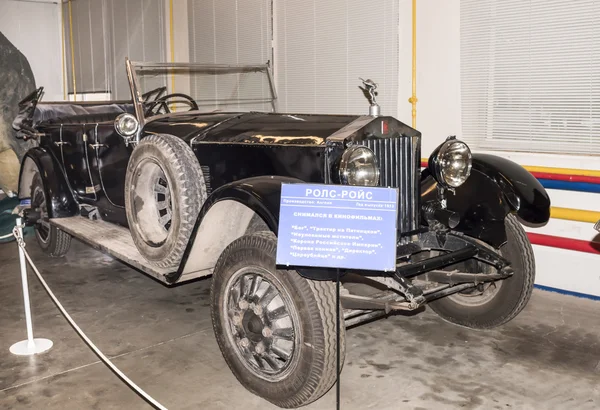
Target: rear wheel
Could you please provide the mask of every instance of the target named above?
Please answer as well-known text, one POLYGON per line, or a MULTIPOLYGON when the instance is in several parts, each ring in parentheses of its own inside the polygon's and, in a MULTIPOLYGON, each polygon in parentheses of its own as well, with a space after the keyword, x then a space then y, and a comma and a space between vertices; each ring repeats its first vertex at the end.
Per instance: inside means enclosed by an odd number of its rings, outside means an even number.
POLYGON ((67 253, 70 247, 71 240, 71 236, 55 226, 50 224, 47 209, 47 201, 43 185, 40 174, 36 173, 33 177, 31 191, 31 209, 40 214, 40 218, 36 223, 34 228, 36 239, 40 247, 51 257, 62 257, 67 253))
MULTIPOLYGON (((250 391, 281 407, 292 408, 303 406, 316 400, 328 391, 336 381, 336 327, 335 288, 332 282, 306 280, 295 271, 277 270, 275 266, 276 236, 270 232, 258 232, 238 239, 228 246, 221 256, 215 268, 211 291, 213 325, 217 342, 228 365, 241 384, 250 391)), ((342 323, 340 331, 341 344, 340 355, 343 362, 345 330, 342 323)))
POLYGON ((525 231, 514 215, 508 215, 505 220, 505 227, 508 241, 500 248, 501 255, 510 261, 515 273, 509 278, 499 281, 483 284, 478 287, 433 301, 429 305, 433 311, 447 321, 468 327, 480 329, 492 328, 503 324, 514 318, 526 305, 531 297, 535 276, 535 262, 533 250, 525 231))

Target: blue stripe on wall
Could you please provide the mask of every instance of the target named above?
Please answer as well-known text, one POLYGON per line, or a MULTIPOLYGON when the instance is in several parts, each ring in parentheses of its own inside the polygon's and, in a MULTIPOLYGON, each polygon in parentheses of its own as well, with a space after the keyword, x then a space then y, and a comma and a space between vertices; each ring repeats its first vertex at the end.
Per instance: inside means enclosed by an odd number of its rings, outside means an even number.
POLYGON ((600 296, 596 296, 577 292, 560 289, 536 284, 534 287, 541 290, 572 296, 589 299, 591 300, 600 301, 600 296))
POLYGON ((554 180, 544 179, 539 179, 539 182, 547 189, 551 189, 566 190, 583 192, 600 193, 600 184, 595 184, 583 182, 574 182, 554 180))

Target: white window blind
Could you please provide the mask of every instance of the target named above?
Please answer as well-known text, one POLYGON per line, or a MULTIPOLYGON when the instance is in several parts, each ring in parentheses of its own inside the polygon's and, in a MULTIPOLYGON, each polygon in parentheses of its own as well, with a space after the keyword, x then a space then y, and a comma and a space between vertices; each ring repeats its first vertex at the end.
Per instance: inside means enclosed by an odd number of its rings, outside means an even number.
POLYGON ((398 34, 399 14, 397 0, 381 0, 368 2, 363 0, 294 1, 290 0, 279 0, 274 3, 276 23, 275 67, 280 111, 305 113, 364 114, 368 113, 368 104, 359 87, 360 83, 359 77, 373 79, 378 85, 378 102, 384 115, 397 115, 399 41, 398 34))
POLYGON ((600 154, 600 7, 600 2, 595 0, 461 0, 461 76, 462 120, 464 138, 477 148, 537 152, 600 154))
MULTIPOLYGON (((108 93, 112 99, 131 99, 126 72, 125 63, 126 56, 135 61, 144 61, 161 62, 166 61, 165 9, 163 0, 79 0, 71 2, 73 49, 77 94, 86 93, 103 95, 108 93)), ((66 63, 69 93, 73 93, 73 78, 68 3, 64 2, 63 6, 65 29, 65 41, 66 63)))
MULTIPOLYGON (((254 65, 272 63, 272 0, 188 0, 190 62, 206 64, 254 65)), ((246 111, 251 110, 268 111, 272 109, 271 104, 259 101, 267 101, 271 94, 266 76, 249 74, 245 75, 234 74, 209 77, 195 77, 191 79, 192 94, 204 100, 220 100, 214 108, 225 110, 231 109, 246 111)))

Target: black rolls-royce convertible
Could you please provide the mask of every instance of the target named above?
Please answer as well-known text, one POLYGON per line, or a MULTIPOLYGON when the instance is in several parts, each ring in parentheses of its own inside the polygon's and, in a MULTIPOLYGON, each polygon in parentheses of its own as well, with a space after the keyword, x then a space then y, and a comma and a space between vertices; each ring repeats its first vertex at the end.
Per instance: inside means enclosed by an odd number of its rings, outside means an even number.
POLYGON ((32 200, 23 217, 34 226, 38 243, 50 256, 64 256, 74 236, 169 285, 212 275, 211 297, 214 332, 225 360, 240 382, 250 391, 282 407, 299 407, 320 398, 336 381, 336 271, 310 268, 280 269, 275 264, 281 184, 301 182, 398 188, 397 260, 395 273, 344 271, 341 301, 346 327, 398 310, 414 310, 426 305, 447 321, 477 329, 493 328, 512 319, 526 306, 532 291, 535 271, 533 250, 520 222, 536 225, 547 223, 550 211, 550 198, 539 182, 524 168, 502 157, 472 153, 465 143, 451 136, 430 154, 428 166, 421 168, 421 133, 390 116, 379 115, 372 81, 364 81, 365 94, 371 101, 367 116, 279 113, 268 65, 244 66, 210 66, 191 64, 125 62, 132 96, 126 101, 41 103, 42 88, 20 103, 20 113, 14 123, 19 138, 34 139, 38 144, 23 157, 18 197, 32 200), (357 294, 352 278, 373 284, 377 291, 357 294))

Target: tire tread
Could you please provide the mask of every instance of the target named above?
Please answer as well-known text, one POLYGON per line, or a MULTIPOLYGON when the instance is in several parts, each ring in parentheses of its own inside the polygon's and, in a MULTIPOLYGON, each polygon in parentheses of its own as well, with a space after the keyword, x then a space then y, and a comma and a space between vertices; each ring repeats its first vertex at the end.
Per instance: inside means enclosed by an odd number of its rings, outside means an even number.
MULTIPOLYGON (((503 306, 513 305, 504 312, 498 312, 491 309, 484 313, 475 314, 472 307, 459 305, 447 297, 439 299, 430 303, 429 307, 445 321, 467 327, 478 329, 488 329, 502 325, 515 318, 525 307, 529 301, 533 290, 535 278, 535 258, 533 249, 525 231, 514 215, 510 214, 505 219, 505 227, 508 239, 514 241, 514 245, 519 252, 518 258, 522 264, 522 272, 519 276, 505 279, 507 285, 510 281, 519 280, 521 284, 520 288, 512 293, 506 293, 511 289, 500 288, 499 294, 487 303, 491 304, 502 292, 505 303, 503 306)), ((513 247, 509 252, 516 252, 513 247)), ((482 305, 476 308, 481 310, 482 305)))
MULTIPOLYGON (((159 260, 148 260, 154 265, 161 268, 174 267, 180 262, 189 240, 201 207, 207 197, 206 187, 203 174, 198 160, 189 145, 179 138, 166 134, 158 134, 144 137, 135 149, 140 151, 146 146, 152 145, 161 151, 169 165, 173 166, 176 180, 175 184, 179 185, 182 195, 175 199, 179 201, 181 223, 177 237, 169 255, 159 260)), ((138 249, 143 256, 148 257, 143 250, 146 245, 141 237, 131 228, 134 241, 138 249)), ((126 178, 126 206, 130 203, 129 197, 132 193, 128 189, 131 185, 132 177, 129 167, 126 178)), ((127 214, 130 227, 135 225, 132 221, 129 208, 127 214)))

